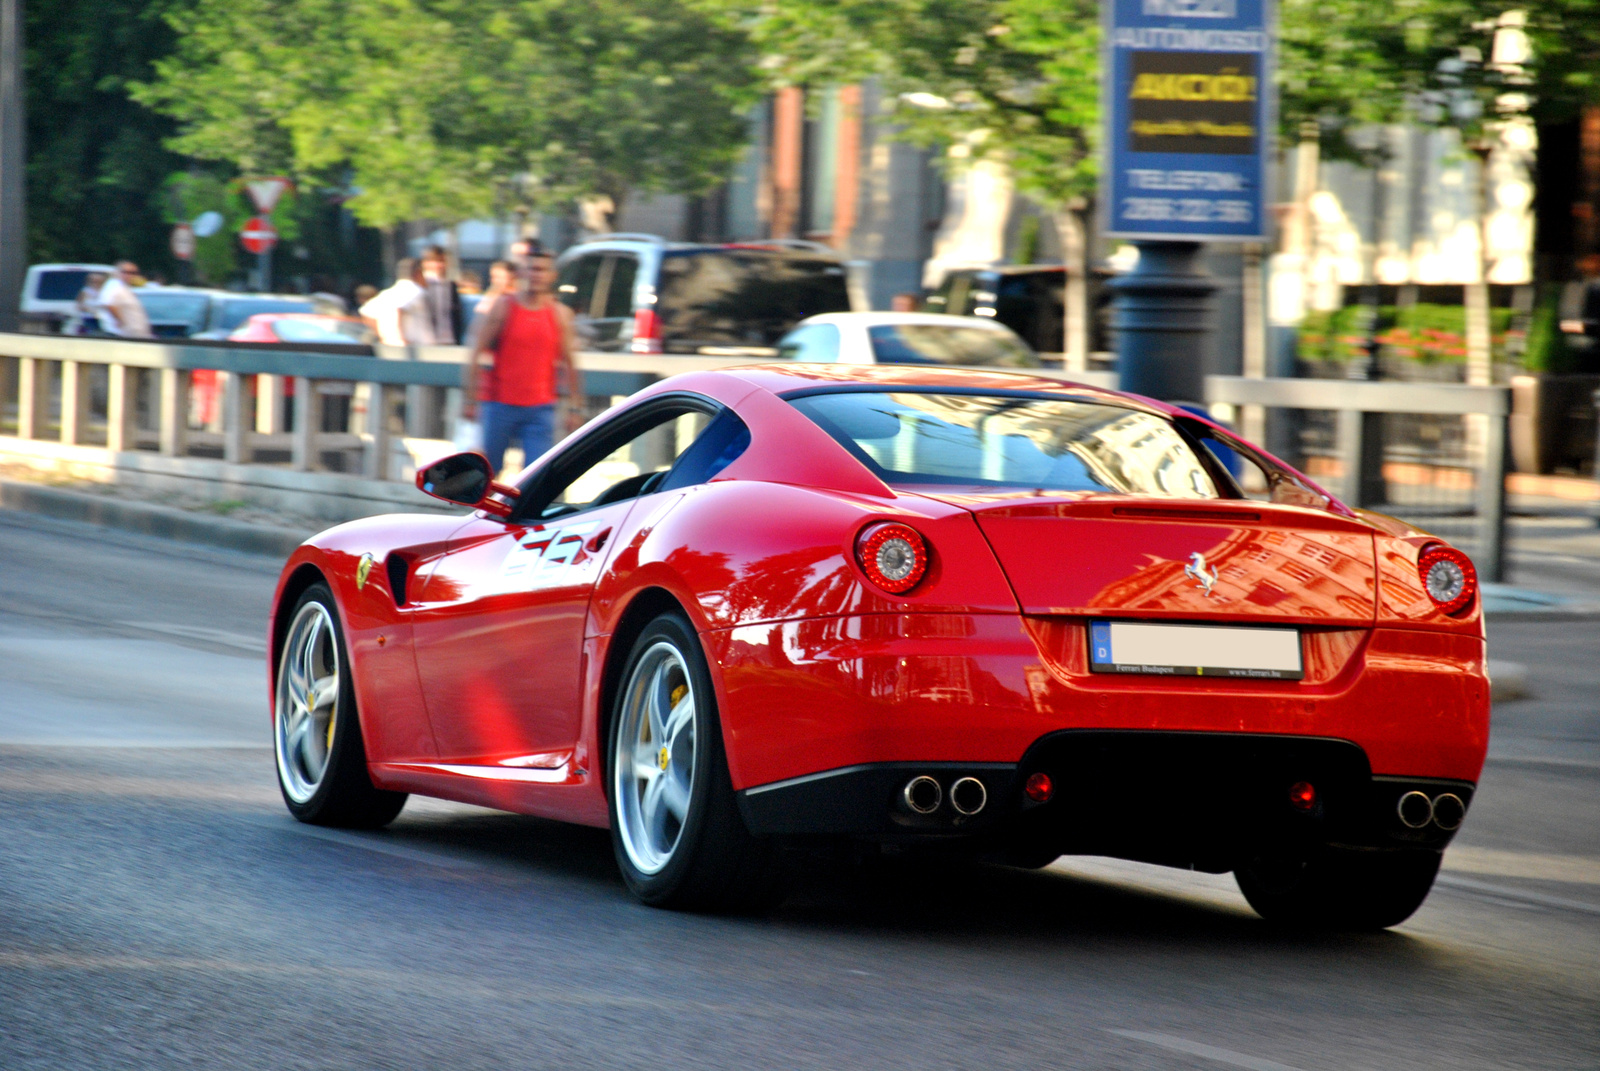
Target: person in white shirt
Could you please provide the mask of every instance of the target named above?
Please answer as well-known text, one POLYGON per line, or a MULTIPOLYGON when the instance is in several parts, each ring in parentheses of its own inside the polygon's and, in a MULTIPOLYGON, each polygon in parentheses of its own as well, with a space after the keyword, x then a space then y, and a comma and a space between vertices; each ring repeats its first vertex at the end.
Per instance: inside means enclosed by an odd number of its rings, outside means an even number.
POLYGON ((102 329, 108 334, 124 338, 147 339, 154 337, 148 316, 133 289, 139 270, 136 264, 127 260, 117 263, 117 273, 105 282, 100 289, 94 304, 102 329))
POLYGON ((358 312, 375 323, 380 343, 392 345, 431 345, 437 341, 430 320, 420 263, 410 258, 398 261, 395 283, 362 305, 358 312))

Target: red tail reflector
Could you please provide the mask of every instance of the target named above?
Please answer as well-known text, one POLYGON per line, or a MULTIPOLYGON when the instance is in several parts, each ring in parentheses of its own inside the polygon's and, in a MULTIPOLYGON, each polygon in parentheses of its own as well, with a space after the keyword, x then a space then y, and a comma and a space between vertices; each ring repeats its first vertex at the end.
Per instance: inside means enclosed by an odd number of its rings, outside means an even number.
POLYGON ((658 354, 663 352, 663 345, 660 318, 652 307, 640 307, 635 313, 634 337, 630 347, 632 352, 637 353, 658 354))
POLYGON ((1459 550, 1440 544, 1431 544, 1423 549, 1418 559, 1418 569, 1425 591, 1443 613, 1454 613, 1469 605, 1477 592, 1478 584, 1474 566, 1468 557, 1459 550))
POLYGON ((1029 799, 1039 803, 1047 802, 1053 796, 1053 782, 1049 775, 1043 772, 1035 772, 1027 778, 1024 787, 1024 793, 1029 799))

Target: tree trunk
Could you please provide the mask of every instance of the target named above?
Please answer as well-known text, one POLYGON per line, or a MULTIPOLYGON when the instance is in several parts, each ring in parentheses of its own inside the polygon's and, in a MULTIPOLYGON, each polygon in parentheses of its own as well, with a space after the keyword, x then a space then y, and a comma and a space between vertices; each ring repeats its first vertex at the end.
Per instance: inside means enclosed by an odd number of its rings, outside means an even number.
POLYGON ((1085 218, 1086 206, 1080 203, 1059 209, 1054 215, 1065 269, 1063 340, 1064 369, 1079 373, 1088 369, 1090 330, 1088 291, 1088 245, 1085 218))

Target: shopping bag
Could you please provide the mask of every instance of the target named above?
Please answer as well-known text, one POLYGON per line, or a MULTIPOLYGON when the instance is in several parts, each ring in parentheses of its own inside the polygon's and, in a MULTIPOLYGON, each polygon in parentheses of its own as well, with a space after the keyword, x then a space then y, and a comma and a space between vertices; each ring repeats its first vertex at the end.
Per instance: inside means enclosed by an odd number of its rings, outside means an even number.
POLYGON ((483 437, 481 424, 476 419, 463 418, 456 419, 454 428, 453 443, 456 449, 461 452, 483 452, 483 437))

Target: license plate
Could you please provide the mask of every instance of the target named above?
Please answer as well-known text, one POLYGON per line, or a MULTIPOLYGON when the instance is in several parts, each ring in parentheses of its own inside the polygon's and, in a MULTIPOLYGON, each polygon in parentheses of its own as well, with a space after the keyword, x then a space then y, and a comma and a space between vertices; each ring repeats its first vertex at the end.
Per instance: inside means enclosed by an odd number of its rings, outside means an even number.
POLYGON ((1298 680, 1303 678, 1300 637, 1297 629, 1215 626, 1092 620, 1089 627, 1091 669, 1095 672, 1180 676, 1298 680))

